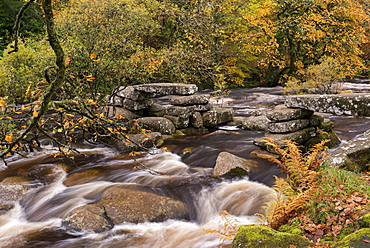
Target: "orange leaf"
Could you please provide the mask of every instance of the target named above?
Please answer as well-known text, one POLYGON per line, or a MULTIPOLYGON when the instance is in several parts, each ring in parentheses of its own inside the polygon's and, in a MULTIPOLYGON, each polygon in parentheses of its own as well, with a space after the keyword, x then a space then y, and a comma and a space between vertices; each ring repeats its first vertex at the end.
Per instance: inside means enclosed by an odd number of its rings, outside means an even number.
POLYGON ((38 112, 36 108, 35 108, 33 112, 33 117, 38 117, 38 112))
POLYGON ((96 58, 96 53, 92 53, 91 55, 90 53, 90 59, 92 59, 96 58))
POLYGON ((12 134, 7 134, 5 137, 5 141, 7 142, 11 142, 13 139, 12 135, 13 136, 12 134))
POLYGON ((66 56, 65 59, 65 65, 69 65, 71 60, 69 56, 66 56))

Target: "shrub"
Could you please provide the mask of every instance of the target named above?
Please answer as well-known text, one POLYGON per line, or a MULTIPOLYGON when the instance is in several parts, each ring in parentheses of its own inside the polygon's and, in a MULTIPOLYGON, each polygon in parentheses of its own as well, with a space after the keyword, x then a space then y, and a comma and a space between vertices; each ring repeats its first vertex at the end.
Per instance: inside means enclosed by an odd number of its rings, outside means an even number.
POLYGON ((0 83, 2 86, 0 89, 0 97, 8 96, 9 103, 16 103, 16 104, 28 102, 35 100, 41 92, 47 85, 44 79, 44 69, 48 66, 53 65, 54 55, 48 43, 42 40, 43 41, 28 39, 24 42, 20 42, 18 52, 9 54, 8 51, 12 50, 9 44, 0 61, 0 83))

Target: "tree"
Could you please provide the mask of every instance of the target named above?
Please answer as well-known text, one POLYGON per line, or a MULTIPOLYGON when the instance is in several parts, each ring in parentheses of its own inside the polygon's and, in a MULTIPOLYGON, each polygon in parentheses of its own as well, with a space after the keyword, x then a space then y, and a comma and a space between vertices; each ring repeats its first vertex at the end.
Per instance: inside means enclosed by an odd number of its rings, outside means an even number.
POLYGON ((285 66, 279 70, 278 76, 271 80, 275 82, 281 80, 281 75, 300 77, 308 66, 320 63, 320 59, 325 56, 336 58, 342 66, 342 70, 347 76, 351 76, 363 67, 362 61, 360 57, 361 53, 360 47, 365 42, 366 36, 366 26, 368 25, 369 17, 365 10, 362 1, 356 1, 342 0, 338 1, 310 0, 299 1, 293 0, 276 0, 277 5, 273 10, 271 18, 276 26, 276 38, 279 45, 280 59, 284 61, 285 66))
MULTIPOLYGON (((102 137, 108 137, 122 141, 130 141, 126 133, 127 128, 124 124, 116 123, 114 120, 106 118, 102 112, 102 108, 96 106, 96 103, 90 99, 77 98, 73 100, 53 101, 53 98, 65 83, 66 67, 68 60, 60 43, 55 28, 52 0, 41 0, 42 9, 44 14, 48 41, 55 54, 55 68, 47 67, 44 75, 48 86, 38 100, 26 106, 17 107, 8 105, 5 98, 0 99, 1 124, 0 125, 0 156, 5 162, 5 158, 16 153, 21 154, 22 150, 32 149, 39 146, 38 134, 48 138, 56 144, 60 153, 65 155, 71 152, 79 152, 71 145, 75 137, 75 130, 79 128, 81 132, 88 132, 94 139, 98 139, 102 137), (16 122, 12 116, 19 114, 25 116, 28 121, 21 126, 16 124, 22 123, 24 117, 16 122), (46 116, 49 110, 53 112, 52 116, 46 116), (52 117, 57 114, 60 119, 52 117), (55 138, 59 135, 61 139, 55 138)), ((23 5, 19 13, 16 21, 18 24, 24 12, 35 0, 30 0, 23 5)), ((15 33, 15 41, 13 49, 8 53, 13 54, 19 50, 18 36, 19 32, 16 28, 15 33)), ((124 119, 122 116, 117 119, 124 119)), ((19 28, 17 24, 14 27, 19 28)))

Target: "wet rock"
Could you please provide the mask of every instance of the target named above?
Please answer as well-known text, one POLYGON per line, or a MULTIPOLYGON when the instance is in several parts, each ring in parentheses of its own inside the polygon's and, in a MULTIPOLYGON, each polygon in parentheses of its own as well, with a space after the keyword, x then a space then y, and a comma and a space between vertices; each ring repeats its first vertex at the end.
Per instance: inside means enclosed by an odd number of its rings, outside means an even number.
POLYGON ((370 129, 361 136, 348 141, 341 144, 338 148, 331 152, 328 159, 328 163, 333 166, 347 167, 348 169, 359 170, 363 170, 370 167, 370 129))
POLYGON ((229 108, 213 108, 215 109, 202 113, 203 118, 203 122, 204 126, 209 127, 213 127, 227 122, 232 121, 233 117, 233 110, 229 108))
POLYGON ((257 150, 252 151, 250 154, 259 158, 266 159, 270 159, 271 157, 276 158, 280 157, 276 154, 271 153, 267 151, 261 149, 257 149, 257 150))
POLYGON ((170 134, 174 133, 176 129, 173 123, 169 120, 163 117, 145 117, 137 119, 137 121, 138 125, 143 128, 148 129, 154 132, 159 132, 163 134, 170 134))
POLYGON ((216 164, 214 168, 213 175, 213 176, 217 177, 227 175, 246 175, 252 170, 258 166, 257 162, 252 160, 248 160, 237 156, 227 152, 221 152, 218 156, 216 160, 216 164))
POLYGON ((148 84, 134 85, 133 88, 137 91, 145 92, 148 93, 152 93, 156 95, 190 95, 194 94, 198 91, 198 87, 194 84, 170 83, 154 83, 152 84, 148 84))
POLYGON ((102 172, 98 169, 91 169, 81 172, 74 173, 68 176, 64 182, 63 183, 65 186, 70 187, 76 185, 84 184, 95 180, 100 176, 102 175, 102 172))
POLYGON ((92 204, 88 205, 84 205, 72 210, 62 221, 63 225, 67 227, 76 231, 103 232, 112 229, 114 225, 110 219, 109 219, 103 206, 98 204, 92 204))
POLYGON ((306 118, 312 115, 314 112, 310 110, 301 109, 297 108, 285 108, 281 107, 272 111, 268 111, 265 116, 272 122, 278 122, 292 120, 297 119, 301 119, 306 118))
POLYGON ((235 123, 238 127, 242 127, 243 129, 254 130, 266 131, 268 127, 268 123, 270 123, 270 120, 265 116, 252 116, 246 117, 238 116, 233 118, 235 123))
POLYGON ((203 133, 207 133, 208 131, 208 129, 204 127, 197 128, 193 127, 189 127, 187 128, 178 130, 181 131, 183 135, 190 135, 203 133))
POLYGON ((307 119, 299 119, 295 120, 280 122, 274 122, 268 123, 268 131, 272 133, 283 133, 294 132, 304 128, 308 126, 309 124, 309 120, 307 119))
POLYGON ((30 189, 30 183, 29 179, 22 177, 11 177, 4 179, 0 184, 0 215, 3 214, 8 211, 14 207, 14 203, 17 202, 22 199, 25 195, 30 189))
POLYGON ((112 107, 110 106, 107 111, 109 119, 110 118, 116 118, 120 116, 125 118, 127 120, 131 120, 135 119, 139 117, 138 115, 124 108, 120 107, 112 107))
POLYGON ((174 125, 176 129, 178 129, 187 128, 189 125, 189 117, 183 117, 175 116, 165 115, 164 117, 170 120, 174 125))
POLYGON ((148 108, 153 104, 153 100, 152 99, 148 99, 139 101, 136 101, 126 98, 122 101, 122 106, 127 109, 132 111, 136 111, 143 110, 148 108))
POLYGON ((189 219, 189 209, 187 205, 182 202, 169 198, 145 192, 117 187, 113 187, 107 189, 102 195, 100 200, 97 203, 85 205, 72 210, 62 221, 63 225, 71 229, 79 231, 84 231, 103 232, 112 229, 116 225, 127 223, 140 223, 148 221, 151 222, 161 222, 170 219, 189 219))
POLYGON ((203 119, 201 113, 197 112, 193 113, 190 117, 190 125, 196 128, 201 128, 203 125, 203 119))
POLYGON ((239 229, 232 243, 232 248, 268 248, 272 247, 277 248, 285 248, 289 247, 304 248, 309 247, 313 245, 309 240, 299 235, 284 233, 279 232, 269 227, 262 225, 242 225, 239 229))
MULTIPOLYGON (((295 132, 283 134, 278 134, 267 132, 264 136, 275 140, 279 143, 285 140, 291 140, 299 144, 300 144, 306 141, 311 138, 316 136, 315 128, 313 127, 309 127, 295 132)), ((259 139, 257 139, 253 141, 254 144, 270 152, 274 152, 272 148, 267 146, 266 146, 265 142, 262 142, 263 138, 259 139)))
POLYGON ((334 123, 328 119, 323 119, 325 120, 321 123, 320 124, 318 127, 322 130, 328 132, 332 131, 334 127, 334 123))
POLYGON ((298 95, 288 96, 285 101, 285 105, 288 107, 308 109, 313 111, 326 113, 330 113, 338 115, 370 116, 370 93, 347 93, 345 94, 319 95, 298 95))
POLYGON ((339 144, 340 142, 340 140, 336 133, 332 131, 328 132, 322 131, 316 134, 316 137, 314 137, 310 139, 306 142, 304 144, 305 147, 309 148, 319 143, 323 140, 331 140, 324 145, 328 147, 328 148, 332 148, 339 144))
POLYGON ((181 105, 185 106, 190 105, 201 105, 209 103, 210 95, 191 95, 189 96, 173 96, 169 99, 169 103, 172 105, 181 105))
POLYGON ((115 225, 121 224, 126 222, 135 223, 141 223, 146 221, 155 222, 161 222, 170 219, 188 219, 189 213, 189 209, 187 205, 179 201, 169 198, 145 192, 132 190, 116 187, 105 190, 99 203, 99 204, 103 206, 106 211, 107 216, 112 220, 115 225))

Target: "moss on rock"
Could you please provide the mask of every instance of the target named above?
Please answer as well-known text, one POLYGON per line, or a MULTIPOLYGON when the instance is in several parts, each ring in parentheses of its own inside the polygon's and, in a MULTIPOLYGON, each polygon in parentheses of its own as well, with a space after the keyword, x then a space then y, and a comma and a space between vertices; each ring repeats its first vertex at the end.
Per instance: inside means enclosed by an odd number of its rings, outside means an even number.
POLYGON ((313 244, 309 240, 301 236, 292 234, 284 233, 279 232, 273 229, 266 226, 260 225, 245 225, 240 227, 240 228, 232 243, 232 248, 240 248, 244 247, 253 248, 272 248, 270 247, 279 248, 284 248, 289 247, 293 245, 297 248, 301 248, 308 247, 313 244))
POLYGON ((367 214, 365 215, 359 219, 359 223, 362 228, 370 228, 370 214, 367 214))
POLYGON ((363 228, 345 237, 339 242, 335 245, 332 247, 339 248, 366 248, 370 246, 368 242, 370 241, 370 228, 363 228))

